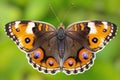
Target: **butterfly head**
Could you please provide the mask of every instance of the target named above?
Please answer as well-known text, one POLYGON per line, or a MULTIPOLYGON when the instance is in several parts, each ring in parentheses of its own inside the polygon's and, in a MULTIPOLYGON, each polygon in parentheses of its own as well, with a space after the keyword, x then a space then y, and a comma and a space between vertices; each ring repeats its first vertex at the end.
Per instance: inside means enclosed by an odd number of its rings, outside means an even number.
POLYGON ((58 39, 62 40, 63 39, 65 38, 65 29, 63 23, 61 23, 58 28, 58 32, 57 35, 58 39))
POLYGON ((63 23, 60 23, 58 27, 58 29, 63 28, 61 29, 65 29, 65 27, 63 23))

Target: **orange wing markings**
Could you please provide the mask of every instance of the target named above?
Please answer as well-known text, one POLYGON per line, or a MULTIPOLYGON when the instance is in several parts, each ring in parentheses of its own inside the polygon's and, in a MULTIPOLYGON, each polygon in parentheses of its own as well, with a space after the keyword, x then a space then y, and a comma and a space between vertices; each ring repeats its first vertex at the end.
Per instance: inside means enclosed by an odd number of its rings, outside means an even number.
POLYGON ((49 29, 49 27, 46 23, 45 30, 46 31, 50 30, 49 29))
POLYGON ((42 24, 41 22, 38 26, 38 30, 41 31, 42 29, 42 24))
POLYGON ((32 34, 26 33, 27 25, 28 24, 18 24, 16 29, 15 25, 11 25, 11 27, 12 33, 19 39, 17 39, 19 42, 20 47, 22 47, 27 51, 31 50, 33 47, 34 38, 34 34, 32 34), (29 38, 30 42, 28 43, 26 43, 26 38, 29 38))
POLYGON ((74 27, 74 31, 77 31, 77 24, 76 24, 72 27, 74 27))
POLYGON ((82 22, 80 25, 81 30, 83 31, 85 27, 85 26, 82 22))
POLYGON ((97 48, 101 46, 102 46, 103 43, 107 36, 108 37, 110 33, 111 35, 111 31, 112 29, 110 25, 109 26, 108 24, 106 28, 105 25, 101 23, 102 24, 97 24, 95 25, 96 31, 96 33, 94 34, 89 34, 88 37, 89 35, 90 48, 97 48))
POLYGON ((29 56, 33 64, 34 62, 35 65, 39 65, 39 67, 43 67, 47 69, 54 69, 59 68, 59 64, 58 63, 55 59, 51 57, 46 59, 46 61, 44 61, 45 55, 44 51, 40 48, 37 49, 30 53, 30 56, 29 56))

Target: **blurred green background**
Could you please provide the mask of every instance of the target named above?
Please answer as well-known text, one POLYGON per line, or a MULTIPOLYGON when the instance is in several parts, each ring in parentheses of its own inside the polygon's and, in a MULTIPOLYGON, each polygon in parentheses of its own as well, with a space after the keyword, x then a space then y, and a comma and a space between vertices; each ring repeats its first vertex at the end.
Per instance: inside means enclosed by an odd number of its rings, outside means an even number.
POLYGON ((120 0, 0 0, 0 52, 1 50, 0 55, 1 55, 0 60, 0 80, 120 80, 120 34, 119 30, 120 22, 120 0), (31 65, 29 65, 25 54, 19 50, 15 44, 5 35, 4 29, 4 25, 9 22, 11 21, 18 20, 35 20, 44 21, 52 24, 56 26, 57 27, 58 26, 60 22, 58 21, 50 8, 49 3, 53 8, 57 16, 65 25, 66 26, 72 23, 77 21, 88 20, 96 20, 94 19, 109 21, 115 23, 118 27, 118 33, 116 37, 101 51, 96 55, 97 59, 95 60, 94 64, 91 68, 91 69, 82 74, 72 75, 68 76, 61 72, 56 74, 57 75, 51 75, 40 73, 36 70, 33 69, 31 65), (72 6, 70 5, 75 4, 72 6))

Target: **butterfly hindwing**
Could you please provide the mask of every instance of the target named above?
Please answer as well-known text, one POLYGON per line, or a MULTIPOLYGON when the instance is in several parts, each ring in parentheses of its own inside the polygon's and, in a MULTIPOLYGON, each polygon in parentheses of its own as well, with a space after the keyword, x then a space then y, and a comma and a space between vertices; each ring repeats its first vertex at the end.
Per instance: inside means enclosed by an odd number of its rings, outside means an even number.
POLYGON ((55 48, 57 48, 56 41, 57 43, 56 37, 53 37, 53 38, 46 40, 47 41, 43 43, 40 47, 33 51, 28 54, 29 63, 33 65, 33 67, 37 69, 41 72, 54 74, 60 71, 59 58, 58 50, 55 48))
POLYGON ((94 62, 95 56, 95 54, 94 53, 89 51, 90 50, 85 49, 84 46, 83 46, 78 42, 72 38, 68 36, 67 35, 65 41, 66 39, 66 44, 64 56, 63 61, 63 72, 65 72, 67 74, 75 74, 82 73, 90 68, 94 62))

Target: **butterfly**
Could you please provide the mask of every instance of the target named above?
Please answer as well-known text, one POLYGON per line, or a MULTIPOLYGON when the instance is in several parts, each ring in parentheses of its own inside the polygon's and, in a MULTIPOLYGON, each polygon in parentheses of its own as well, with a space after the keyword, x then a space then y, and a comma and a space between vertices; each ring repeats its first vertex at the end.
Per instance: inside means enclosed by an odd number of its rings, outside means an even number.
POLYGON ((58 29, 57 29, 52 25, 48 23, 44 22, 37 21, 19 20, 21 21, 16 21, 10 22, 5 25, 5 29, 6 33, 17 45, 20 49, 26 53, 28 60, 29 63, 36 69, 41 72, 52 74, 54 74, 61 71, 68 75, 73 74, 82 73, 89 69, 93 64, 95 59, 96 53, 105 47, 106 44, 116 35, 117 29, 116 25, 110 22, 96 20, 90 21, 86 21, 76 22, 70 25, 65 29, 64 25, 62 24, 59 25, 58 29))

